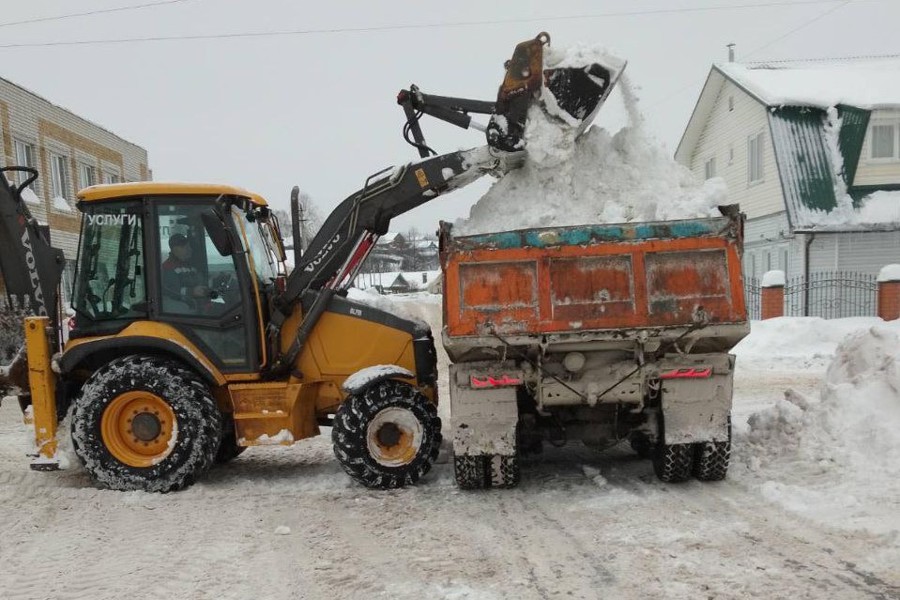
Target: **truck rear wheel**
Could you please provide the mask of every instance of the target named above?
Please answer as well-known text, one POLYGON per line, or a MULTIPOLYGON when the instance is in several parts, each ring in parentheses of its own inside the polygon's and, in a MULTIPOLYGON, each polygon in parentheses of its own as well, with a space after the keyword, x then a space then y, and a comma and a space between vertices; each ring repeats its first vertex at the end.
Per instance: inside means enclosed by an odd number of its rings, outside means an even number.
POLYGON ((692 444, 665 444, 661 439, 657 446, 653 459, 654 470, 658 479, 667 483, 674 483, 686 481, 691 475, 694 453, 692 444))
POLYGON ((460 489, 483 489, 492 487, 499 488, 511 488, 517 486, 520 480, 520 470, 518 456, 494 455, 460 455, 454 457, 454 473, 457 484, 460 489))
POLYGON ((410 384, 394 380, 384 380, 348 397, 335 415, 332 433, 333 449, 344 470, 356 481, 370 488, 389 489, 414 484, 430 470, 438 454, 441 441, 441 423, 434 405, 410 384))
POLYGON ((88 379, 74 403, 71 428, 74 450, 96 484, 110 489, 167 492, 186 488, 209 469, 219 448, 222 431, 221 414, 205 383, 195 374, 172 360, 150 356, 132 355, 115 360, 99 369, 88 379))
POLYGON ((729 422, 728 429, 728 440, 720 442, 704 442, 695 444, 694 475, 699 481, 720 481, 726 478, 730 460, 731 444, 731 427, 729 422))

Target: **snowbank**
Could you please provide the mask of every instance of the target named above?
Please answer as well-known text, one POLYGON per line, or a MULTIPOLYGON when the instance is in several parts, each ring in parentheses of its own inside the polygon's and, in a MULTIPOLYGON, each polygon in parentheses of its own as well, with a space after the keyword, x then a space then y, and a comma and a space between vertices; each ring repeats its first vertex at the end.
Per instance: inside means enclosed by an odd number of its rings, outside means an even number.
POLYGON ((718 215, 717 206, 726 203, 726 185, 720 177, 699 183, 690 171, 677 163, 648 137, 642 128, 634 94, 623 76, 618 88, 624 96, 631 125, 614 134, 594 125, 578 138, 578 129, 550 115, 538 106, 531 107, 525 132, 526 154, 524 165, 500 178, 472 208, 468 219, 457 221, 454 225, 456 235, 471 235, 512 229, 614 222, 666 220, 718 215))
MULTIPOLYGON (((349 288, 347 297, 350 299, 422 324, 434 323, 434 314, 440 315, 442 295, 422 292, 410 294, 395 294, 387 296, 379 294, 374 288, 363 290, 355 288, 349 288)), ((436 322, 440 322, 439 315, 436 322)))
POLYGON ((736 445, 737 457, 744 462, 747 469, 761 480, 760 489, 765 497, 803 515, 840 528, 867 530, 876 534, 900 535, 900 422, 900 338, 897 326, 879 323, 850 334, 837 346, 834 358, 827 370, 820 398, 809 397, 789 389, 774 406, 754 413, 749 419, 749 432, 736 445))
POLYGON ((745 368, 781 371, 804 369, 824 372, 835 355, 839 345, 846 336, 874 326, 884 327, 900 333, 900 322, 886 322, 876 317, 858 317, 827 320, 816 317, 783 317, 753 322, 751 333, 732 350, 737 357, 738 369, 745 368))

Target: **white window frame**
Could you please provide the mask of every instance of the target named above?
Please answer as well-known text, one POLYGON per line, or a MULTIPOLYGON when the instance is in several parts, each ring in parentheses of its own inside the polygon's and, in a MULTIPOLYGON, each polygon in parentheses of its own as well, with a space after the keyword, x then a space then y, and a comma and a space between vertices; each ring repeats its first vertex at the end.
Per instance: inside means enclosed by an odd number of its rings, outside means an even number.
POLYGON ((704 169, 705 179, 709 179, 717 176, 717 172, 716 157, 712 155, 704 164, 704 169))
POLYGON ((79 188, 85 188, 98 183, 97 178, 97 168, 93 165, 82 162, 78 162, 79 178, 79 188))
POLYGON ((103 169, 102 174, 102 184, 113 184, 121 182, 121 177, 116 173, 111 172, 103 169))
POLYGON ((764 182, 764 144, 765 134, 761 132, 748 137, 747 148, 747 167, 748 185, 751 186, 764 182))
MULTIPOLYGON (((14 157, 13 166, 23 166, 32 168, 36 168, 36 149, 35 145, 31 143, 13 136, 13 147, 14 157), (24 150, 26 155, 24 165, 20 158, 20 148, 24 150)), ((15 172, 15 178, 17 185, 21 185, 27 179, 28 174, 24 172, 15 172)), ((37 194, 37 186, 38 177, 29 187, 37 194)))
POLYGON ((49 152, 49 157, 51 176, 50 178, 51 186, 50 194, 51 200, 59 197, 69 202, 68 192, 70 176, 69 171, 68 157, 63 154, 53 152, 49 152))
POLYGON ((900 119, 879 119, 871 122, 867 133, 868 139, 868 146, 867 161, 873 163, 881 163, 900 162, 900 119), (875 157, 874 131, 876 127, 892 127, 892 152, 891 156, 883 156, 875 157))

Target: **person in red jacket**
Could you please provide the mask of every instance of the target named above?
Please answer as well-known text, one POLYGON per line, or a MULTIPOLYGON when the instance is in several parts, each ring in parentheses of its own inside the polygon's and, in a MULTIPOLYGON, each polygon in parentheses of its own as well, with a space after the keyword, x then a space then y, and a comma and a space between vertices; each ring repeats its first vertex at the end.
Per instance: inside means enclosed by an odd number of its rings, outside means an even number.
POLYGON ((188 240, 183 234, 174 234, 169 239, 170 254, 162 265, 162 281, 164 294, 168 297, 182 302, 195 309, 210 298, 210 291, 203 280, 203 276, 191 262, 192 250, 188 240))

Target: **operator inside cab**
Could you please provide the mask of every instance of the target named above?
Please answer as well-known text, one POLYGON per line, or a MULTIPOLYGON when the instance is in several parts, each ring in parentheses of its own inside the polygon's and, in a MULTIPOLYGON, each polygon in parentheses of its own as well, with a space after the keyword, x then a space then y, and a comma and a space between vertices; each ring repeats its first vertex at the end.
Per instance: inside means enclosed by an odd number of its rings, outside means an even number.
POLYGON ((165 299, 182 303, 193 311, 198 311, 211 300, 211 293, 205 282, 204 277, 191 261, 193 250, 187 237, 181 233, 170 236, 168 241, 170 250, 169 256, 162 264, 162 282, 165 299))

